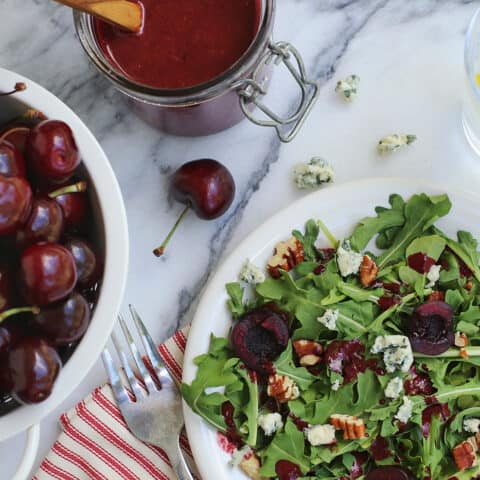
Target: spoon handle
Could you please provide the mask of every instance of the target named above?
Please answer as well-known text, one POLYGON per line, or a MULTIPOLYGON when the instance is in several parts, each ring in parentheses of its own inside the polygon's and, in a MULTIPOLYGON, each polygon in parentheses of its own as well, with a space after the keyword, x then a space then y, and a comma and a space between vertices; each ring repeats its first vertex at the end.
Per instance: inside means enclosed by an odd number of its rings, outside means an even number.
POLYGON ((133 32, 137 32, 141 29, 143 20, 143 9, 141 5, 135 1, 127 0, 56 0, 57 2, 77 10, 85 12, 133 32))

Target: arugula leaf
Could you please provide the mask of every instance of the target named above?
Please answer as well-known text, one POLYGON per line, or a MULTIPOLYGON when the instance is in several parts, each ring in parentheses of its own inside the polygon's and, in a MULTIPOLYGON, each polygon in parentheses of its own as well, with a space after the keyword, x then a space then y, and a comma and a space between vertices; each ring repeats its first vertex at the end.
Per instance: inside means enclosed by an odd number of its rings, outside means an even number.
POLYGON ((424 236, 416 238, 409 245, 406 250, 406 255, 407 259, 410 255, 417 253, 423 253, 436 261, 439 259, 446 246, 447 242, 444 238, 439 235, 433 234, 435 235, 424 236))
POLYGON ((292 231, 293 236, 299 240, 302 244, 304 248, 305 260, 308 261, 316 261, 317 257, 317 250, 315 246, 319 233, 319 228, 318 224, 315 220, 311 219, 306 222, 305 228, 305 232, 303 235, 300 231, 296 230, 292 231))
POLYGON ((435 221, 449 213, 451 208, 451 204, 447 195, 434 196, 430 197, 425 194, 419 194, 411 197, 405 205, 404 213, 405 217, 405 222, 402 228, 398 233, 391 247, 377 258, 377 266, 381 270, 388 265, 399 261, 404 258, 407 246, 417 237, 426 231, 432 226, 435 221))
POLYGON ((227 283, 225 287, 230 298, 227 302, 228 307, 230 310, 234 318, 237 318, 242 315, 246 312, 246 309, 243 300, 244 291, 239 282, 233 282, 231 283, 227 283))
POLYGON ((318 378, 313 375, 304 367, 296 367, 293 360, 293 355, 292 342, 290 341, 287 347, 274 363, 275 371, 277 374, 286 375, 296 382, 300 390, 307 390, 313 382, 318 378))
POLYGON ((303 473, 307 473, 311 467, 309 459, 305 454, 305 444, 303 432, 299 431, 290 418, 288 418, 283 432, 278 432, 270 444, 261 454, 262 466, 260 472, 262 476, 275 478, 277 475, 275 469, 276 463, 280 460, 286 460, 297 465, 303 473))
POLYGON ((259 405, 259 400, 258 383, 252 380, 247 370, 245 368, 236 370, 246 384, 248 393, 247 398, 247 402, 242 409, 247 418, 248 436, 246 441, 248 445, 254 447, 257 442, 258 425, 259 405))
POLYGON ((361 220, 349 239, 351 247, 358 252, 364 250, 367 245, 374 236, 393 227, 401 227, 405 223, 404 212, 404 202, 401 196, 394 194, 389 197, 389 203, 392 208, 378 207, 375 210, 378 216, 374 217, 367 217, 361 220))
POLYGON ((377 304, 380 297, 384 295, 384 288, 368 289, 368 290, 357 286, 351 283, 339 282, 337 286, 338 290, 348 297, 355 301, 359 302, 363 302, 367 301, 372 303, 377 304))
POLYGON ((238 362, 232 362, 233 353, 228 349, 228 340, 211 335, 210 353, 199 356, 194 360, 198 368, 196 377, 190 386, 183 383, 181 389, 183 397, 192 410, 203 417, 207 421, 216 428, 221 431, 226 431, 226 426, 224 418, 221 412, 221 405, 227 398, 217 392, 208 394, 204 391, 208 388, 221 387, 237 382, 238 378, 233 371, 234 365, 238 362))
POLYGON ((479 252, 477 251, 478 243, 469 232, 461 231, 457 232, 458 242, 446 237, 447 245, 470 269, 473 273, 476 279, 480 281, 479 252))

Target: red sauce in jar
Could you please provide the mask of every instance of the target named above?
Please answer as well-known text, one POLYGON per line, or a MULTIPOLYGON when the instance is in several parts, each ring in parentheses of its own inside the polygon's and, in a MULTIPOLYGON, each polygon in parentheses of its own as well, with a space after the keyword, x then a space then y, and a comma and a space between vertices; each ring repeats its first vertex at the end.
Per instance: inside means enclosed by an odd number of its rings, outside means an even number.
POLYGON ((258 30, 261 12, 261 0, 141 0, 144 10, 144 23, 142 31, 138 34, 127 33, 100 20, 95 21, 95 27, 98 44, 110 62, 126 76, 136 82, 152 87, 168 89, 191 87, 211 80, 225 71, 241 58, 253 41, 258 30))

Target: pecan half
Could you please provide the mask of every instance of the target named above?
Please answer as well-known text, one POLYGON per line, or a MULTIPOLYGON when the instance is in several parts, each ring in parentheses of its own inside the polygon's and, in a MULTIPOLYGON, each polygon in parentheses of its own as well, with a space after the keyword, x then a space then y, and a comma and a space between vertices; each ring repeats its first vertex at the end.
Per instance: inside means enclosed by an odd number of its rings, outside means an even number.
POLYGON ((466 469, 471 468, 477 465, 477 458, 474 447, 470 441, 464 441, 453 448, 452 453, 453 457, 458 469, 461 471, 466 469))
POLYGON ((467 281, 465 285, 465 289, 469 291, 473 288, 473 282, 471 281, 467 281))
POLYGON ((280 270, 289 271, 293 269, 298 264, 304 262, 304 249, 302 243, 294 237, 292 237, 285 242, 279 242, 274 249, 274 255, 271 256, 267 264, 268 271, 273 278, 279 278, 281 274, 280 270))
POLYGON ((445 299, 445 292, 441 291, 433 291, 427 298, 428 301, 444 301, 445 299))
POLYGON ((267 392, 268 396, 273 397, 280 403, 285 403, 291 400, 298 398, 300 394, 298 387, 294 381, 290 377, 283 375, 274 374, 269 376, 268 383, 267 392))
POLYGON ((456 347, 462 348, 466 347, 468 344, 468 338, 466 334, 462 332, 456 332, 454 338, 454 343, 456 347))
POLYGON ((260 474, 260 468, 261 466, 259 458, 255 454, 251 454, 246 456, 240 461, 239 466, 247 476, 253 480, 267 480, 262 476, 260 474))
POLYGON ((321 360, 323 349, 322 345, 314 341, 308 340, 298 340, 293 342, 293 346, 299 358, 300 365, 305 367, 317 365, 321 360))
POLYGON ((330 422, 336 430, 343 430, 343 436, 344 440, 360 439, 366 437, 366 429, 364 421, 360 418, 353 416, 342 414, 335 414, 330 417, 330 422))
POLYGON ((364 255, 360 268, 360 280, 363 287, 368 287, 372 285, 375 281, 379 270, 376 264, 368 255, 364 255))

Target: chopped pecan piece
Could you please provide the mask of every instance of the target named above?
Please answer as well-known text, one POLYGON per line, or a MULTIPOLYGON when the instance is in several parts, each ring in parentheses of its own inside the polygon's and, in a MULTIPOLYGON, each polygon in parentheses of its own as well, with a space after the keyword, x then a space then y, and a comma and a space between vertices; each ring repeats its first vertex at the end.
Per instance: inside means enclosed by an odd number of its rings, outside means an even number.
POLYGON ((427 297, 428 301, 444 301, 445 299, 445 292, 441 291, 434 291, 427 297))
POLYGON ((251 454, 246 456, 240 461, 239 466, 247 476, 253 480, 267 480, 260 475, 260 468, 261 466, 259 458, 255 454, 251 454))
POLYGON ((462 348, 466 347, 468 344, 468 338, 466 334, 462 332, 457 332, 455 333, 454 342, 455 346, 462 348))
POLYGON ((471 281, 467 281, 465 285, 465 289, 469 291, 473 288, 473 282, 471 281))
POLYGON ((267 393, 270 397, 274 397, 279 403, 285 403, 291 400, 298 398, 300 393, 298 387, 294 381, 287 376, 283 375, 274 374, 269 376, 268 382, 267 393))
POLYGON ((314 341, 308 340, 298 340, 293 342, 294 348, 299 358, 300 365, 305 367, 317 365, 321 360, 323 349, 322 345, 314 341))
POLYGON ((350 440, 364 438, 366 435, 366 429, 364 421, 356 416, 352 416, 343 414, 335 414, 330 417, 330 422, 336 430, 343 430, 343 436, 344 440, 350 440))
POLYGON ((473 467, 477 465, 477 458, 474 447, 470 441, 464 441, 453 448, 452 454, 457 467, 461 471, 473 467))
POLYGON ((377 276, 379 270, 376 264, 368 255, 364 255, 360 268, 360 280, 363 287, 368 287, 375 283, 377 276))
POLYGON ((274 255, 271 256, 267 264, 268 271, 273 278, 279 278, 281 274, 280 270, 289 271, 293 269, 298 264, 304 262, 304 249, 302 243, 294 237, 292 237, 285 242, 279 242, 274 249, 274 255))

